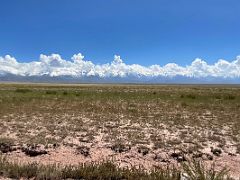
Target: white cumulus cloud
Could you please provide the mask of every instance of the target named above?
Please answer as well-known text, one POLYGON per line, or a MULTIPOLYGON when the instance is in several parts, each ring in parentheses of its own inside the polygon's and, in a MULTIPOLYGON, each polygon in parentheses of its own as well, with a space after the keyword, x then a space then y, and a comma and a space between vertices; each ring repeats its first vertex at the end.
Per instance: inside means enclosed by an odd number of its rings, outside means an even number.
POLYGON ((78 54, 74 54, 70 60, 65 60, 58 54, 45 55, 41 54, 39 60, 28 62, 19 62, 13 57, 9 55, 0 58, 0 75, 12 74, 22 76, 41 76, 45 75, 53 77, 61 76, 84 77, 94 76, 103 77, 126 77, 130 76, 139 77, 143 76, 146 77, 158 77, 162 76, 167 77, 173 77, 177 76, 192 77, 202 78, 207 77, 234 78, 240 78, 240 56, 237 56, 236 59, 230 62, 222 59, 213 64, 209 64, 203 60, 198 58, 193 61, 190 65, 185 66, 181 66, 174 63, 170 63, 163 66, 158 65, 144 66, 137 64, 133 64, 129 65, 124 63, 120 56, 115 55, 113 61, 109 63, 105 64, 95 64, 90 61, 84 60, 84 56, 80 53, 78 54))

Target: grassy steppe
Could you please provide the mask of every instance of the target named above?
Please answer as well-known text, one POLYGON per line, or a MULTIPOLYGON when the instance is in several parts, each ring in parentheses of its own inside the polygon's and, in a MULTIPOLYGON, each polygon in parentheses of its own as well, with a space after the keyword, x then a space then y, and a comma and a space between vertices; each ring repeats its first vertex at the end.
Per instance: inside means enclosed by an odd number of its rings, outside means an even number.
MULTIPOLYGON (((41 145, 46 149, 64 146, 79 150, 87 156, 91 155, 91 148, 95 146, 94 142, 101 136, 101 143, 105 143, 107 148, 111 149, 115 153, 126 153, 135 148, 141 156, 150 155, 158 156, 159 151, 178 153, 185 157, 195 158, 198 153, 201 157, 206 156, 206 159, 214 159, 223 154, 236 155, 240 153, 240 86, 206 85, 59 85, 37 84, 0 84, 0 144, 10 148, 23 149, 23 147, 30 147, 41 145), (70 138, 79 141, 77 142, 66 140, 70 138), (214 150, 218 150, 222 153, 216 154, 214 150), (205 151, 211 148, 208 153, 205 151)), ((145 177, 144 172, 134 171, 139 177, 145 177)), ((111 179, 121 179, 122 178, 129 179, 125 176, 117 176, 111 179)), ((180 160, 170 156, 169 159, 177 161, 180 160)), ((118 169, 117 174, 127 172, 118 169)), ((157 178, 161 174, 150 176, 157 178)), ((163 159, 168 162, 168 158, 163 159)), ((181 173, 176 170, 176 174, 181 173)), ((100 168, 96 165, 96 169, 100 168)))

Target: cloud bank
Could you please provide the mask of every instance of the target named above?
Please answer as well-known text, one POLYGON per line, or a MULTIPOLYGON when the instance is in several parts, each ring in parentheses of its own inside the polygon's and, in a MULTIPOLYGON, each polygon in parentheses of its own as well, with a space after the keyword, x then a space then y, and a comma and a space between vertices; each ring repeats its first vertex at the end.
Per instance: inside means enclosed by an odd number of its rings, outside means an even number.
POLYGON ((144 66, 137 64, 133 64, 129 65, 124 63, 120 56, 115 55, 114 59, 111 63, 103 64, 95 64, 90 61, 84 60, 84 56, 80 53, 72 56, 71 60, 66 60, 62 58, 59 54, 52 54, 48 56, 41 54, 39 60, 25 63, 23 62, 19 62, 13 57, 9 55, 0 58, 0 76, 3 76, 9 74, 28 77, 35 76, 48 76, 53 77, 66 76, 70 76, 75 78, 88 77, 96 77, 105 78, 118 77, 122 78, 133 77, 146 77, 150 78, 165 77, 176 77, 178 76, 194 78, 204 78, 208 77, 221 78, 240 78, 240 56, 237 56, 236 59, 230 62, 222 59, 213 64, 209 64, 203 60, 198 58, 193 61, 190 65, 185 66, 181 66, 174 63, 170 63, 163 66, 158 65, 144 66))

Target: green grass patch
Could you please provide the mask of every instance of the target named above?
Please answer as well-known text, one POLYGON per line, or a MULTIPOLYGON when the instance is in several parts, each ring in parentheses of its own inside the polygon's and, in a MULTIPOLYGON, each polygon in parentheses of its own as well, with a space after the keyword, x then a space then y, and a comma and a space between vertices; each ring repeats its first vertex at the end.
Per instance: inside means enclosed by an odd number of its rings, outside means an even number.
POLYGON ((15 162, 10 162, 4 157, 0 155, 0 166, 1 176, 10 178, 19 179, 23 178, 40 180, 73 179, 98 180, 137 180, 135 179, 144 180, 180 180, 184 176, 191 180, 230 180, 226 167, 216 172, 214 165, 210 169, 206 169, 206 168, 201 161, 197 161, 189 162, 182 164, 182 171, 181 171, 173 166, 168 166, 164 168, 156 168, 149 172, 142 169, 131 168, 121 168, 115 165, 111 162, 107 162, 87 164, 80 164, 76 166, 61 166, 56 164, 50 165, 43 165, 35 163, 24 164, 20 164, 15 162))

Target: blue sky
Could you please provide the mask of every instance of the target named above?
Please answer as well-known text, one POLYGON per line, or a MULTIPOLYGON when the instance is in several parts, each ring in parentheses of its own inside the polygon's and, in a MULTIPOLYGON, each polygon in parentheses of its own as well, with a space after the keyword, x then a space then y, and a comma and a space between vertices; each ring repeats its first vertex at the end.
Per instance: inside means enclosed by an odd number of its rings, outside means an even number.
POLYGON ((234 60, 236 56, 240 54, 240 0, 203 0, 199 1, 193 0, 107 0, 103 1, 97 0, 43 0, 39 1, 29 0, 1 0, 0 5, 1 9, 0 14, 0 57, 9 54, 15 57, 20 61, 28 61, 37 60, 40 53, 47 54, 56 53, 61 54, 63 58, 69 59, 73 54, 80 52, 84 54, 86 59, 100 64, 112 61, 114 54, 120 55, 125 62, 129 64, 135 63, 143 65, 159 64, 163 65, 170 62, 174 62, 180 65, 190 64, 194 59, 198 57, 203 59, 209 63, 214 63, 220 58, 228 60, 234 60))

